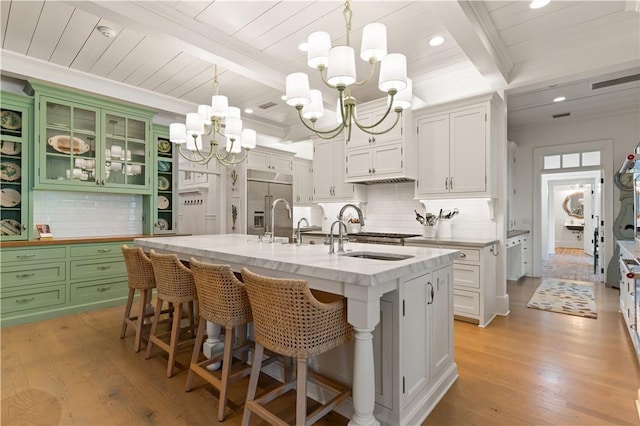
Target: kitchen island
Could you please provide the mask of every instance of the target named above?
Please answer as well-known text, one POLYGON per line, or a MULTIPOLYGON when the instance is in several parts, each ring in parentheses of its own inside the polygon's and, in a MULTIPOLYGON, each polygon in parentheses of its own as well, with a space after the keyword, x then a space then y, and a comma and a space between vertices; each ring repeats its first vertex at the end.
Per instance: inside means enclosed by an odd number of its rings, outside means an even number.
POLYGON ((453 355, 453 304, 452 263, 458 252, 454 250, 420 247, 385 246, 347 243, 346 254, 363 253, 383 253, 392 256, 409 256, 401 260, 378 260, 328 253, 327 246, 272 243, 261 241, 255 236, 233 234, 135 239, 135 245, 165 253, 176 253, 184 261, 193 257, 199 260, 229 264, 236 272, 245 266, 256 273, 276 277, 307 279, 311 288, 344 296, 348 301, 348 320, 354 327, 356 336, 353 342, 317 358, 310 367, 352 384, 353 394, 352 403, 344 404, 337 410, 351 419, 351 425, 374 425, 379 423, 411 425, 421 423, 458 377, 453 355))

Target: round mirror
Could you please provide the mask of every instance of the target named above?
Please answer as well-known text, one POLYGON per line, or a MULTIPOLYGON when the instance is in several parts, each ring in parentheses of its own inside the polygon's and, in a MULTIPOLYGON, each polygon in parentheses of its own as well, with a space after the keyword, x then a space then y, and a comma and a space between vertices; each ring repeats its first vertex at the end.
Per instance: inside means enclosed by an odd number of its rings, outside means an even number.
POLYGON ((580 219, 584 219, 584 191, 579 191, 568 195, 565 199, 563 203, 563 208, 568 215, 580 219))

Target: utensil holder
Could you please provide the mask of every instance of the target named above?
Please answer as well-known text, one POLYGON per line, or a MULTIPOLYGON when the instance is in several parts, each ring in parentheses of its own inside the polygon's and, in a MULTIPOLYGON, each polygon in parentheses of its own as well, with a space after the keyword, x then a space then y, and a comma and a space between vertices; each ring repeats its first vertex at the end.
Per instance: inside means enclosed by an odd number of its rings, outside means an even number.
POLYGON ((426 238, 432 238, 436 237, 437 230, 437 226, 433 225, 426 225, 424 226, 423 227, 423 236, 426 238))
POLYGON ((439 221, 437 233, 438 238, 451 238, 452 236, 452 221, 449 219, 442 219, 439 221))

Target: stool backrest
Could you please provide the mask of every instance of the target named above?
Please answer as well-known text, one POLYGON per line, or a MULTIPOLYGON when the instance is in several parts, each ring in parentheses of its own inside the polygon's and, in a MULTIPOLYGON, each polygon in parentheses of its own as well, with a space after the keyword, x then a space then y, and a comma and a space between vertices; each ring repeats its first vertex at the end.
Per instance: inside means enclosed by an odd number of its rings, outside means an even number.
POLYGON ((151 249, 150 256, 156 282, 156 287, 159 295, 164 300, 174 303, 180 303, 193 300, 197 298, 197 293, 191 270, 184 266, 176 254, 159 254, 151 249))
POLYGON ((335 347, 351 339, 353 331, 346 318, 346 298, 332 303, 322 303, 313 296, 306 280, 286 279, 262 276, 243 268, 242 275, 250 301, 254 319, 254 330, 255 340, 266 348, 280 354, 300 358, 307 358, 317 355, 335 347))
POLYGON ((156 285, 152 264, 150 259, 140 247, 128 247, 126 244, 121 246, 122 251, 127 271, 128 279, 128 284, 130 288, 143 289, 147 289, 154 288, 156 285))
POLYGON ((229 265, 204 263, 192 258, 190 258, 190 265, 198 294, 199 314, 202 318, 223 326, 233 326, 245 324, 252 321, 252 311, 244 284, 237 279, 229 265))

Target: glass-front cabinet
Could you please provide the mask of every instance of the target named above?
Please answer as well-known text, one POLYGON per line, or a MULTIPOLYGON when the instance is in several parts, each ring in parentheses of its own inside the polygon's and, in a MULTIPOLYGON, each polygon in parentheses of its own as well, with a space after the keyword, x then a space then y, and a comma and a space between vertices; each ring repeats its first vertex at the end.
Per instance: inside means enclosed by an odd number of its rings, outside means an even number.
POLYGON ((50 189, 149 194, 152 190, 150 165, 152 157, 150 132, 151 112, 106 100, 31 83, 35 90, 36 98, 36 172, 34 185, 35 189, 50 189))
POLYGON ((33 99, 2 92, 0 106, 0 236, 2 241, 21 240, 28 239, 29 228, 33 225, 29 224, 29 207, 30 203, 29 190, 29 169, 28 164, 30 147, 32 138, 33 99))

